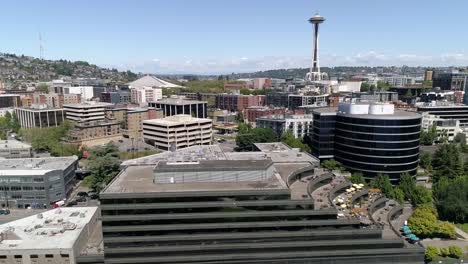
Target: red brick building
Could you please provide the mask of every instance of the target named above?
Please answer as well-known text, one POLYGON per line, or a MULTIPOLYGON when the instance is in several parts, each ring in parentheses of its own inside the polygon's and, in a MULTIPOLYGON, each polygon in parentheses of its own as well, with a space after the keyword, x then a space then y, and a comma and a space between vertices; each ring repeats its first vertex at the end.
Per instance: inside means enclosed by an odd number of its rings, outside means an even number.
POLYGON ((217 94, 215 100, 215 106, 218 108, 231 111, 240 111, 240 112, 249 107, 256 106, 263 106, 265 103, 265 96, 261 95, 245 95, 223 94, 217 94))

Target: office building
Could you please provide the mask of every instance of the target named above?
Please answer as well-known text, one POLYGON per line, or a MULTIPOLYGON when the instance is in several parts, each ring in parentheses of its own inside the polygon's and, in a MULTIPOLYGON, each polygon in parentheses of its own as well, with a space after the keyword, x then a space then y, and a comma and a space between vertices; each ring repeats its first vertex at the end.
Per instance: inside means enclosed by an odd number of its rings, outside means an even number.
POLYGON ((81 98, 82 101, 88 101, 92 99, 95 96, 94 91, 94 87, 92 86, 71 86, 69 87, 64 87, 63 90, 63 94, 79 94, 81 98))
POLYGON ((468 72, 460 72, 454 71, 452 72, 435 72, 433 76, 433 86, 434 88, 438 87, 442 90, 454 90, 465 91, 465 93, 468 86, 468 72))
POLYGON ((1 242, 0 245, 0 255, 1 263, 11 264, 28 263, 40 263, 73 264, 79 263, 78 257, 86 254, 87 248, 97 239, 94 237, 103 237, 98 234, 99 229, 98 220, 100 216, 98 207, 74 207, 72 208, 64 207, 51 210, 0 225, 1 242))
POLYGON ((47 105, 47 107, 52 108, 62 108, 64 104, 77 104, 81 103, 81 95, 79 94, 62 94, 52 93, 46 94, 38 93, 34 93, 32 96, 32 104, 37 105, 47 105))
POLYGON ((148 108, 131 108, 126 111, 125 122, 125 127, 123 130, 123 135, 132 138, 139 138, 143 136, 143 122, 146 120, 163 119, 163 114, 160 109, 148 108))
POLYGON ((234 264, 239 263, 295 263, 299 264, 314 263, 390 263, 394 262, 419 263, 423 260, 424 249, 417 247, 406 247, 400 238, 382 238, 382 230, 378 228, 361 228, 361 220, 355 217, 339 218, 335 208, 315 208, 307 192, 307 181, 314 176, 333 177, 329 173, 315 174, 319 161, 308 154, 290 148, 281 143, 255 144, 259 151, 247 152, 223 152, 219 146, 196 146, 172 152, 166 152, 125 162, 123 171, 100 193, 102 215, 105 262, 126 264, 135 263, 191 263, 195 264, 208 263, 234 264))
POLYGON ((32 147, 31 145, 21 142, 17 140, 13 140, 9 139, 11 140, 0 140, 0 158, 30 158, 33 156, 32 147))
POLYGON ((14 111, 18 118, 20 124, 22 128, 33 128, 37 127, 41 128, 50 127, 54 127, 58 126, 64 122, 65 118, 65 114, 64 109, 54 108, 49 108, 46 106, 33 106, 29 108, 15 108, 14 111))
POLYGON ((412 112, 400 111, 394 111, 394 104, 357 104, 341 103, 337 109, 329 108, 321 108, 314 111, 313 154, 320 159, 334 159, 340 162, 349 170, 362 172, 367 179, 371 179, 380 174, 388 174, 392 182, 397 182, 401 174, 405 172, 415 176, 419 159, 419 145, 421 125, 421 115, 412 112))
POLYGON ((0 94, 0 108, 10 108, 19 107, 21 106, 21 102, 20 95, 14 94, 0 94))
POLYGON ((370 93, 366 92, 362 92, 354 93, 351 96, 351 100, 359 102, 364 102, 375 103, 382 102, 380 103, 393 102, 397 102, 398 100, 398 93, 394 92, 386 91, 375 91, 370 93))
POLYGON ((218 108, 231 111, 242 111, 248 107, 257 106, 263 106, 265 102, 265 96, 261 95, 248 95, 226 94, 217 94, 215 100, 215 106, 218 108))
POLYGON ((43 208, 50 207, 53 203, 67 198, 67 197, 72 190, 75 183, 75 171, 78 165, 78 159, 75 155, 70 157, 34 158, 12 159, 6 159, 0 160, 0 202, 2 207, 17 208, 43 208))
POLYGON ((99 121, 105 119, 105 113, 106 107, 112 106, 112 104, 107 103, 85 102, 87 103, 76 104, 64 105, 64 110, 66 113, 66 119, 78 123, 84 123, 94 121, 99 121))
POLYGON ((292 133, 295 138, 302 138, 307 135, 311 134, 313 129, 313 115, 293 115, 285 114, 283 115, 277 115, 265 117, 260 117, 256 119, 256 127, 261 128, 269 128, 273 130, 280 136, 284 133, 288 131, 292 133))
POLYGON ((468 126, 468 106, 466 105, 445 103, 439 102, 434 103, 424 104, 417 107, 417 111, 420 113, 426 112, 432 115, 438 116, 439 118, 446 119, 452 119, 460 121, 460 127, 463 128, 468 126))
POLYGON ((427 131, 431 130, 434 125, 437 133, 437 136, 434 143, 453 142, 454 138, 458 133, 462 133, 464 131, 460 127, 460 121, 453 119, 444 119, 434 115, 428 113, 428 112, 424 112, 420 115, 422 116, 422 122, 421 129, 427 131))
POLYGON ((162 93, 162 89, 160 88, 148 87, 143 87, 141 88, 131 88, 130 90, 131 98, 131 102, 140 106, 147 105, 148 102, 154 102, 159 100, 163 98, 162 93))
POLYGON ((285 92, 270 92, 265 95, 265 105, 270 106, 282 107, 286 107, 287 109, 289 102, 288 104, 289 94, 291 93, 285 92))
POLYGON ((253 89, 259 89, 261 90, 270 88, 272 84, 270 78, 254 78, 253 81, 253 89))
POLYGON ((187 100, 179 98, 168 98, 164 99, 154 102, 149 102, 148 106, 158 109, 162 109, 165 117, 176 115, 185 114, 183 115, 188 115, 199 118, 207 118, 207 101, 187 100))
POLYGON ((191 117, 190 115, 173 115, 175 116, 166 117, 162 119, 143 120, 143 138, 147 143, 155 146, 160 149, 167 150, 173 150, 196 145, 206 145, 211 144, 212 138, 212 120, 208 119, 191 117))

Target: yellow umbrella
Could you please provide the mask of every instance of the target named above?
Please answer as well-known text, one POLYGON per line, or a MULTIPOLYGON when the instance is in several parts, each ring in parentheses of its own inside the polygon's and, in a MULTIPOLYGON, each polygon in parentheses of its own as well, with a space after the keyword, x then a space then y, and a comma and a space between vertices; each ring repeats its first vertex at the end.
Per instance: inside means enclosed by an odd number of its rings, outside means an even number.
POLYGON ((347 207, 344 203, 343 205, 342 203, 341 208, 346 208, 347 207))
POLYGON ((351 191, 355 191, 356 189, 353 187, 350 188, 351 191))

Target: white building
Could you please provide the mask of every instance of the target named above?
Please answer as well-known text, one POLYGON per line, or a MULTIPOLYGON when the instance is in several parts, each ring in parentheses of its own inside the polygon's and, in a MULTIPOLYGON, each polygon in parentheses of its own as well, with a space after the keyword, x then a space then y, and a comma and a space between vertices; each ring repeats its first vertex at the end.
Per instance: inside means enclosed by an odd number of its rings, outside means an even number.
POLYGON ((256 119, 256 128, 269 128, 275 131, 279 136, 288 131, 289 131, 293 134, 295 138, 301 138, 312 133, 313 129, 313 115, 275 115, 277 116, 261 117, 256 119))
POLYGON ((415 78, 407 76, 402 76, 398 75, 396 76, 384 77, 383 80, 385 82, 392 86, 397 87, 404 87, 408 85, 414 85, 415 83, 415 78))
POLYGON ((445 137, 448 142, 452 142, 457 134, 463 132, 460 126, 460 121, 455 119, 444 119, 438 116, 430 114, 426 112, 421 113, 422 117, 421 129, 427 131, 431 129, 435 124, 437 133, 437 139, 434 141, 437 143, 443 142, 445 137))
POLYGON ((80 94, 82 102, 83 101, 87 101, 91 100, 94 96, 94 90, 93 86, 71 86, 69 87, 64 87, 64 94, 80 94))
POLYGON ((207 145, 211 144, 212 134, 212 119, 196 118, 189 115, 175 115, 160 119, 143 120, 143 137, 146 142, 157 147, 157 148, 165 150, 174 150, 195 145, 207 145))
POLYGON ((75 104, 70 104, 64 105, 64 110, 66 115, 66 119, 75 122, 83 123, 93 121, 99 121, 105 119, 105 113, 106 107, 114 105, 109 103, 85 102, 87 103, 75 104))
POLYGON ((132 88, 130 89, 131 93, 131 102, 135 104, 137 104, 141 106, 147 106, 148 101, 149 102, 154 102, 163 98, 162 90, 161 88, 147 87, 143 87, 139 88, 132 88))
POLYGON ((17 264, 48 263, 63 264, 68 263, 73 264, 77 263, 77 258, 82 254, 86 254, 86 247, 93 242, 93 233, 96 234, 95 229, 100 227, 97 224, 99 217, 99 212, 98 207, 62 207, 0 225, 0 263, 17 264))
POLYGON ((3 158, 31 158, 33 154, 32 151, 32 146, 28 144, 21 142, 17 140, 13 140, 9 139, 11 140, 0 140, 0 157, 3 158))

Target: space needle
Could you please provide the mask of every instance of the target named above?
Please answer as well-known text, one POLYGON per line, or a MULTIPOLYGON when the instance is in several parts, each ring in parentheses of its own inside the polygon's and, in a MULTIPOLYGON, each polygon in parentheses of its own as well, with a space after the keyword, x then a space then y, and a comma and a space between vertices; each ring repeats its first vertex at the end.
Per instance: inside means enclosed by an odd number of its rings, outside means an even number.
POLYGON ((313 55, 312 64, 310 70, 310 72, 306 75, 306 79, 309 81, 320 81, 327 78, 327 74, 325 73, 321 73, 320 70, 319 62, 318 49, 319 29, 319 25, 325 21, 325 18, 321 16, 318 13, 308 20, 314 27, 314 36, 313 55))

